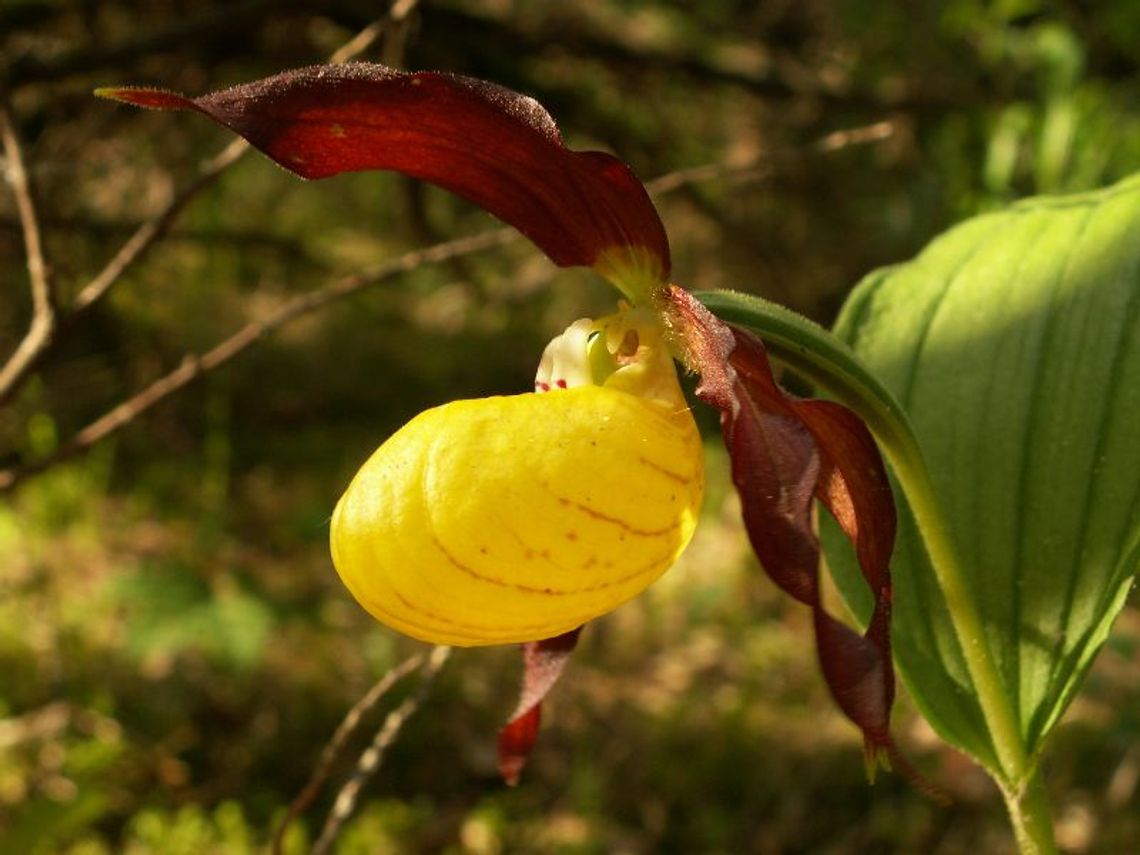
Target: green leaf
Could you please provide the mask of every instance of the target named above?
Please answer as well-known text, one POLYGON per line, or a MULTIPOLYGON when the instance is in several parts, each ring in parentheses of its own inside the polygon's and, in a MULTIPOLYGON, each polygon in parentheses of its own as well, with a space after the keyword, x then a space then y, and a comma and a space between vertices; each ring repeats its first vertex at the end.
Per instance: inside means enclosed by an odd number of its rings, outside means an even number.
MULTIPOLYGON (((1028 753, 1035 756, 1073 696, 1129 592, 1140 556, 1140 181, 1140 175, 1107 190, 1076 196, 1032 199, 960 225, 936 240, 910 263, 872 274, 855 290, 835 329, 905 408, 927 463, 965 574, 966 589, 982 619, 987 643, 1028 753)), ((942 595, 911 513, 903 510, 895 559, 895 658, 912 695, 939 734, 995 770, 995 750, 942 595)), ((836 531, 826 530, 825 543, 837 583, 860 614, 858 572, 836 531)))

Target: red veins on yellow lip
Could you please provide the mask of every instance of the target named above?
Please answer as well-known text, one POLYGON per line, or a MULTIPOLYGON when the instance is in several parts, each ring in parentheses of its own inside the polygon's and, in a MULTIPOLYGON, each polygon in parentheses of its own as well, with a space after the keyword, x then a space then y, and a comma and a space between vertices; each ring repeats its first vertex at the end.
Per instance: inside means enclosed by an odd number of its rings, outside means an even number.
POLYGON ((422 413, 386 442, 360 470, 338 505, 332 522, 332 550, 337 571, 358 601, 381 622, 424 641, 468 646, 544 639, 568 631, 610 610, 639 593, 675 561, 692 536, 703 491, 703 467, 699 435, 688 412, 676 413, 621 391, 589 386, 541 395, 532 394, 454 402, 422 413))

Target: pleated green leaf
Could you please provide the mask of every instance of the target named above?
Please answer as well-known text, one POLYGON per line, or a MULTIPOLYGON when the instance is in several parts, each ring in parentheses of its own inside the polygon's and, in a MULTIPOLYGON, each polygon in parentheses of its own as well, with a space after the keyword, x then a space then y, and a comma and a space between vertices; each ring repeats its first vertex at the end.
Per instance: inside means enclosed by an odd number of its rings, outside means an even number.
MULTIPOLYGON (((1108 189, 1078 196, 1032 199, 964 223, 937 239, 910 263, 874 273, 858 286, 842 312, 836 331, 903 406, 922 448, 1004 687, 1028 752, 1035 755, 1073 697, 1129 592, 1140 558, 1140 180, 1139 176, 1108 189)), ((995 752, 943 600, 912 516, 903 506, 895 558, 895 657, 914 700, 942 736, 996 770, 995 752)), ((855 565, 835 531, 824 531, 828 557, 838 584, 858 613, 869 614, 855 565)))

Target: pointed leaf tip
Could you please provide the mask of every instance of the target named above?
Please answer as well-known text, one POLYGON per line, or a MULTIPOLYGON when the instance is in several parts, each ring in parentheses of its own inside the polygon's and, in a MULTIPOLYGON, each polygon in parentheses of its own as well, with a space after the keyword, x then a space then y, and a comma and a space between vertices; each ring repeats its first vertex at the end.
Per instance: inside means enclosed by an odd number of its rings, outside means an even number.
POLYGON ((316 179, 359 170, 391 170, 441 186, 492 213, 527 236, 559 266, 620 266, 648 269, 648 275, 664 282, 670 271, 669 247, 663 225, 643 185, 626 164, 607 153, 566 149, 553 120, 537 101, 496 85, 464 77, 432 72, 402 73, 372 62, 298 69, 192 99, 155 89, 112 88, 99 90, 100 96, 155 109, 195 109, 236 132, 285 168, 305 178, 316 179))

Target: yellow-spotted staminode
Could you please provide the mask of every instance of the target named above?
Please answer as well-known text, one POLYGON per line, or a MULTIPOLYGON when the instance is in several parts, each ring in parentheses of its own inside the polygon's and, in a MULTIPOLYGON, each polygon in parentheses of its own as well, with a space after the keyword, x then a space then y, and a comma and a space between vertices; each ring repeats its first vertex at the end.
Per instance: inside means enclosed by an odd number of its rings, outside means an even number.
POLYGON ((703 494, 704 474, 700 438, 654 314, 642 309, 627 309, 599 321, 579 320, 548 345, 539 366, 534 393, 452 402, 420 414, 384 443, 361 468, 336 507, 331 528, 332 553, 337 572, 359 603, 380 621, 404 633, 434 643, 468 646, 543 640, 572 630, 635 596, 671 566, 691 539, 703 494))

